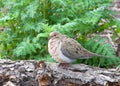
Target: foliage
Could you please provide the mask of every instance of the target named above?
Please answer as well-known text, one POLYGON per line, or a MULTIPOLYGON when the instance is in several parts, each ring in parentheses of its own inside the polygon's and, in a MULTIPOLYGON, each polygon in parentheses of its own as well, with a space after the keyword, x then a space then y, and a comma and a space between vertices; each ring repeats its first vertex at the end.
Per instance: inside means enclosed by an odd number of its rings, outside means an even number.
POLYGON ((116 29, 116 33, 120 32, 120 27, 119 22, 112 18, 111 14, 112 15, 115 13, 110 10, 106 8, 111 5, 112 0, 2 0, 0 3, 1 8, 0 15, 0 26, 5 28, 4 31, 0 32, 0 52, 1 50, 0 58, 7 58, 15 60, 20 59, 45 59, 44 57, 50 58, 47 48, 48 36, 51 31, 59 31, 71 37, 75 38, 85 47, 91 51, 95 52, 96 53, 108 56, 114 57, 108 60, 101 61, 105 58, 98 58, 102 60, 95 59, 97 58, 92 58, 92 60, 84 60, 89 64, 94 65, 94 64, 98 66, 100 63, 100 66, 105 65, 111 65, 111 63, 119 64, 118 63, 117 61, 120 61, 116 57, 115 59, 115 55, 114 51, 109 45, 103 44, 104 40, 98 41, 94 41, 99 38, 97 38, 90 40, 88 40, 88 35, 98 32, 98 33, 106 29, 108 29, 114 25, 118 25, 117 26, 114 30, 116 29), (107 20, 104 23, 103 20, 107 20), (98 23, 102 23, 101 25, 98 23))
POLYGON ((84 47, 85 47, 89 50, 91 50, 91 51, 96 53, 100 55, 102 55, 101 58, 96 57, 85 60, 79 60, 76 62, 81 63, 79 62, 83 63, 95 66, 105 67, 110 68, 108 67, 112 67, 119 64, 120 63, 120 59, 117 57, 116 57, 114 49, 112 48, 110 44, 106 43, 106 39, 104 38, 100 39, 100 37, 98 36, 94 37, 93 39, 89 40, 87 40, 84 47), (92 47, 91 44, 94 44, 92 47), (108 57, 103 57, 106 56, 108 57))

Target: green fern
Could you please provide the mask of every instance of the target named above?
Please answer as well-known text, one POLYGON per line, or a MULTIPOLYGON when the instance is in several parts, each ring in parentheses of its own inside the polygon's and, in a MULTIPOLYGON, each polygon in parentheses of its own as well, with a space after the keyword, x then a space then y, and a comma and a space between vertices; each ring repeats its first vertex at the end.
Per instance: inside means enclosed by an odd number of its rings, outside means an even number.
POLYGON ((31 43, 29 38, 23 40, 26 40, 22 42, 14 49, 14 53, 17 57, 22 56, 26 56, 28 54, 36 53, 36 49, 38 48, 39 50, 41 48, 39 44, 38 43, 34 44, 36 43, 31 43))
POLYGON ((113 48, 112 48, 110 44, 106 43, 107 38, 106 40, 106 38, 102 38, 102 39, 98 36, 97 36, 93 38, 92 39, 87 41, 85 45, 87 45, 85 47, 87 48, 89 45, 89 49, 93 51, 96 51, 94 52, 105 56, 115 56, 115 52, 113 48), (95 45, 92 45, 93 44, 95 45), (90 46, 91 46, 91 47, 90 48, 90 46))
POLYGON ((92 39, 85 42, 87 43, 84 43, 84 47, 88 48, 88 50, 89 50, 100 55, 106 56, 110 58, 104 58, 106 57, 102 58, 104 57, 99 58, 101 57, 97 58, 91 58, 86 60, 86 64, 94 65, 95 66, 108 67, 108 68, 112 66, 117 66, 119 64, 120 60, 118 57, 116 57, 114 49, 112 48, 110 44, 106 44, 105 41, 108 39, 102 38, 101 40, 99 36, 95 37, 92 39))

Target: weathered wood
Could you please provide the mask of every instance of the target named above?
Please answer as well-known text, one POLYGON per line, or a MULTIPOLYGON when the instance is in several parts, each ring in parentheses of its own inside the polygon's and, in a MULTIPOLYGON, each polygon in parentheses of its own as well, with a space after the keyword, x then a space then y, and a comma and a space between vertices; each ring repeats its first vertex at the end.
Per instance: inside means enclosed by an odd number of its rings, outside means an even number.
POLYGON ((41 61, 18 61, 4 60, 0 60, 0 86, 120 86, 120 74, 118 71, 117 73, 115 69, 104 69, 96 67, 94 67, 82 64, 70 64, 68 67, 64 68, 62 67, 58 67, 58 64, 56 63, 49 63, 41 61), (8 84, 10 85, 7 85, 8 84))

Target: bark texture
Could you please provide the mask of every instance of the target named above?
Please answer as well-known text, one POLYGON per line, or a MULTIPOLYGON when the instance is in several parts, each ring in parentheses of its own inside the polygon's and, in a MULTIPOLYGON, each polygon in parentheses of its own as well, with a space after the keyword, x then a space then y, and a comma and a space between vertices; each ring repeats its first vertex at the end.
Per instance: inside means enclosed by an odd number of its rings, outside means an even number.
POLYGON ((4 60, 0 60, 0 86, 120 86, 120 72, 118 72, 114 69, 104 69, 96 67, 94 67, 82 64, 71 64, 63 67, 58 65, 57 63, 49 63, 42 61, 18 61, 4 60))

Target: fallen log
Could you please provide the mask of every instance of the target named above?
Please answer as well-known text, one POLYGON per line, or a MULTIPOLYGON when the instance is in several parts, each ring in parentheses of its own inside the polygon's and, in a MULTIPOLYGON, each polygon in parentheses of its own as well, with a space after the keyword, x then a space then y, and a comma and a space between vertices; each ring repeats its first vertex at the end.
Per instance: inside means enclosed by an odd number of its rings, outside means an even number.
POLYGON ((2 60, 0 60, 0 86, 120 86, 120 72, 118 72, 114 69, 106 69, 95 67, 90 66, 83 64, 71 64, 67 67, 60 67, 59 68, 58 63, 52 63, 41 61, 20 60, 20 61, 2 60))

